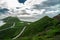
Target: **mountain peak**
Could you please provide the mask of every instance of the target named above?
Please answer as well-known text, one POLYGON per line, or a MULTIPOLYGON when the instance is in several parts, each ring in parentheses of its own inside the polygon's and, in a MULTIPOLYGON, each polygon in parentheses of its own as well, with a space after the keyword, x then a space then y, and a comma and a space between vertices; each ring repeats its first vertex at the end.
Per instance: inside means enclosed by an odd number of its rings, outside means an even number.
POLYGON ((60 20, 60 14, 56 16, 53 18, 60 20))
POLYGON ((5 21, 3 22, 17 22, 15 21, 19 22, 20 20, 16 17, 12 17, 10 16, 1 20, 5 21))

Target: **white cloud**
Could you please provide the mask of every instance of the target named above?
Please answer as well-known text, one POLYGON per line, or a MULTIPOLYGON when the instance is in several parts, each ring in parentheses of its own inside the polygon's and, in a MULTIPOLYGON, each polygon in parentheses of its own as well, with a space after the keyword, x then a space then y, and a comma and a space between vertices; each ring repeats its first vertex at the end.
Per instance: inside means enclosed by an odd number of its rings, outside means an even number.
POLYGON ((53 17, 59 14, 60 14, 59 10, 60 12, 60 0, 48 0, 43 2, 41 3, 43 4, 38 4, 34 5, 32 9, 34 9, 38 10, 45 9, 45 13, 43 13, 50 16, 48 17, 53 17))
POLYGON ((0 21, 0 26, 4 25, 5 23, 2 21, 0 21))
POLYGON ((9 14, 6 14, 2 17, 7 16, 18 16, 20 18, 21 13, 24 13, 22 14, 27 13, 30 15, 22 15, 22 16, 21 20, 30 21, 32 21, 37 20, 47 15, 47 16, 52 17, 56 16, 56 15, 60 14, 59 10, 60 12, 60 0, 27 0, 24 4, 20 3, 19 4, 17 0, 5 0, 4 2, 4 0, 0 3, 5 3, 3 2, 7 3, 3 5, 6 5, 1 7, 5 7, 9 9, 9 11, 10 9, 9 14), (16 7, 19 7, 19 9, 16 9, 16 7), (25 16, 27 18, 22 17, 25 16), (25 11, 22 11, 23 10, 25 11), (30 20, 29 19, 30 17, 30 20))

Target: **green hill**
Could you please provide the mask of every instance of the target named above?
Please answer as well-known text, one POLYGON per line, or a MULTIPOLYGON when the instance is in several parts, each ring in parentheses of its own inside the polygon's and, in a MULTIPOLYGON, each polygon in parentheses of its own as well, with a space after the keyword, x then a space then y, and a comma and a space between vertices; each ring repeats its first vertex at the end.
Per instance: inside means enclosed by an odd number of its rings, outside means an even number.
POLYGON ((7 39, 11 39, 17 35, 19 34, 22 29, 26 24, 26 23, 19 20, 18 18, 14 17, 8 17, 4 19, 1 19, 5 22, 7 23, 5 24, 4 25, 0 27, 0 39, 3 40, 7 39))
POLYGON ((50 17, 46 16, 41 19, 35 22, 34 22, 27 26, 26 30, 24 32, 20 37, 21 38, 16 39, 19 40, 19 39, 22 40, 54 40, 54 38, 56 35, 60 35, 60 21, 57 21, 59 20, 52 18, 48 18, 50 17))
POLYGON ((60 20, 60 14, 54 17, 52 17, 58 20, 60 20))
MULTIPOLYGON (((7 23, 5 24, 4 25, 0 27, 0 39, 3 40, 12 40, 12 38, 16 37, 22 30, 26 25, 26 28, 22 34, 23 35, 21 35, 15 40, 57 40, 58 39, 57 36, 60 35, 60 21, 54 18, 50 18, 47 16, 46 16, 41 19, 35 22, 30 23, 28 22, 24 22, 20 21, 17 17, 8 17, 4 19, 1 19, 5 22, 7 23)), ((59 38, 59 40, 60 40, 60 39, 59 38)))

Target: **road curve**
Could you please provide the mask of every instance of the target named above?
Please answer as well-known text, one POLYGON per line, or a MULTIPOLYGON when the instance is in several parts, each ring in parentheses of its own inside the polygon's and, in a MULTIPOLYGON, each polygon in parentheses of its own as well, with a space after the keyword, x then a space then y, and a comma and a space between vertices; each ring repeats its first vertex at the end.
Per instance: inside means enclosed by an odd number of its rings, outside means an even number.
POLYGON ((15 26, 15 22, 12 26, 4 29, 0 30, 0 32, 6 30, 14 27, 15 26))
POLYGON ((26 25, 19 34, 13 38, 11 39, 13 40, 17 39, 20 35, 21 37, 21 34, 25 31, 26 27, 26 25))

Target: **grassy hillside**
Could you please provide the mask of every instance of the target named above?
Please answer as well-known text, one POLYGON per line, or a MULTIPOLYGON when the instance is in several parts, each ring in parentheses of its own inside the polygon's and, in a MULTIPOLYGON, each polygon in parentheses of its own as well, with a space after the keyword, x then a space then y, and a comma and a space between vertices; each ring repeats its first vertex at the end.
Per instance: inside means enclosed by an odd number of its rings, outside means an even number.
POLYGON ((54 18, 58 20, 60 20, 60 14, 54 17, 54 18))
POLYGON ((12 40, 12 38, 16 36, 20 33, 24 26, 28 26, 27 27, 19 38, 15 39, 18 40, 60 40, 59 36, 60 38, 59 34, 60 36, 60 21, 54 18, 50 18, 47 16, 46 16, 41 19, 37 21, 32 23, 24 22, 20 21, 18 18, 14 17, 9 17, 2 20, 7 23, 1 27, 0 28, 0 39, 3 40, 12 40), (12 28, 12 26, 13 26, 13 27, 12 28), (6 30, 6 28, 7 28, 7 29, 6 30))
POLYGON ((6 39, 7 40, 12 38, 19 34, 22 29, 26 24, 26 23, 19 20, 18 18, 14 17, 8 17, 2 20, 7 23, 5 24, 4 25, 0 27, 0 38, 1 40, 5 40, 6 39))
POLYGON ((29 25, 27 27, 23 34, 20 36, 21 37, 15 40, 20 40, 18 39, 23 40, 55 40, 55 38, 54 37, 58 35, 60 35, 60 21, 59 21, 56 19, 47 17, 46 15, 45 17, 33 23, 32 23, 29 25))

